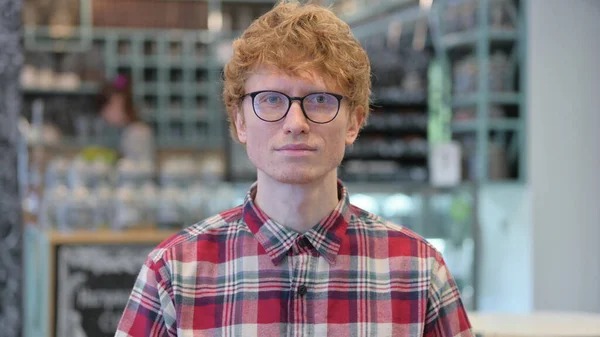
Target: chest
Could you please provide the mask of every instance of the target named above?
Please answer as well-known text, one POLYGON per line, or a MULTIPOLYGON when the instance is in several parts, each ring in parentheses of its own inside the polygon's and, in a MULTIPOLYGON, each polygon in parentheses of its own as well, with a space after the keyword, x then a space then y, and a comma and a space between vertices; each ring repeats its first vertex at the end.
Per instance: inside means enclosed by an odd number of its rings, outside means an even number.
POLYGON ((290 254, 275 265, 267 254, 245 255, 219 263, 194 262, 178 265, 177 277, 172 279, 174 305, 177 313, 178 330, 180 336, 355 336, 416 336, 421 334, 427 305, 428 276, 417 268, 412 259, 385 259, 352 255, 339 255, 333 265, 315 251, 297 254, 290 254))

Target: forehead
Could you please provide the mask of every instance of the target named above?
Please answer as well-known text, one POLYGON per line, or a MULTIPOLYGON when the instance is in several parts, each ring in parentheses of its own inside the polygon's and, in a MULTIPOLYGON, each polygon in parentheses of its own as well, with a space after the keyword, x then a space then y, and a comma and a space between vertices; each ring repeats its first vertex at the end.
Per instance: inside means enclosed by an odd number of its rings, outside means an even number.
POLYGON ((311 68, 294 73, 288 72, 272 66, 260 66, 251 71, 245 85, 246 92, 261 90, 274 90, 287 92, 291 94, 296 94, 313 92, 318 91, 324 91, 336 93, 340 93, 340 90, 333 80, 317 69, 311 68))

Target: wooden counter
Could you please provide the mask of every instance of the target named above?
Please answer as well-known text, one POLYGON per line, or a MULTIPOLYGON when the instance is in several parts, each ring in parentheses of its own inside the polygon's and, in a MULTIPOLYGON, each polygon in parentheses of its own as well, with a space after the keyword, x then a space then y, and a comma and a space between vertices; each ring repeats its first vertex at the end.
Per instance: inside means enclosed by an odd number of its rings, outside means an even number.
POLYGON ((129 230, 120 232, 108 230, 88 231, 61 232, 53 231, 47 233, 50 243, 55 245, 62 244, 80 244, 84 243, 97 244, 125 244, 148 243, 158 243, 177 233, 176 231, 163 231, 151 229, 137 229, 135 230, 129 230))
POLYGON ((600 337, 600 314, 573 312, 534 312, 536 313, 520 314, 482 313, 468 313, 473 328, 473 332, 484 337, 600 337))

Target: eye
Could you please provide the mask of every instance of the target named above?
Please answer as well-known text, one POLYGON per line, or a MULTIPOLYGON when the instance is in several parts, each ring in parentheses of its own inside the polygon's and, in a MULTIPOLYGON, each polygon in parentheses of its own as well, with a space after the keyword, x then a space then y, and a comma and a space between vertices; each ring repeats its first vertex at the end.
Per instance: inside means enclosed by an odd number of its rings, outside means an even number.
POLYGON ((282 102, 282 100, 281 95, 274 93, 267 93, 265 94, 260 96, 259 98, 261 103, 276 104, 278 104, 282 102))
POLYGON ((315 100, 316 103, 327 103, 327 101, 328 101, 326 96, 324 95, 317 95, 314 100, 315 100))
POLYGON ((321 94, 318 93, 316 94, 309 95, 307 99, 309 104, 322 106, 327 105, 332 105, 336 102, 336 98, 334 96, 325 93, 321 94))

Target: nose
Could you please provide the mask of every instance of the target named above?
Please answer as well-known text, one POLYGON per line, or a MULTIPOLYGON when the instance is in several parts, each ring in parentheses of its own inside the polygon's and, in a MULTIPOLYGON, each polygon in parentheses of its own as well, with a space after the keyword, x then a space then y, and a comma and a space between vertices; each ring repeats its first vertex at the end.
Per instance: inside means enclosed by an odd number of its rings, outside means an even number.
POLYGON ((307 119, 302 111, 301 106, 299 101, 293 101, 288 112, 288 113, 284 119, 284 130, 286 134, 295 134, 308 133, 310 126, 307 119))

